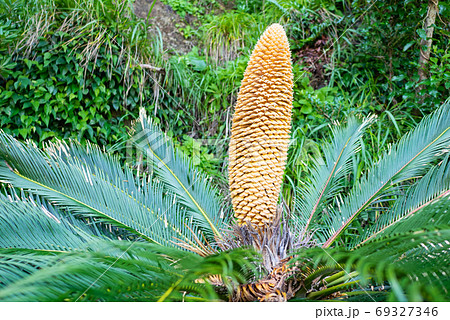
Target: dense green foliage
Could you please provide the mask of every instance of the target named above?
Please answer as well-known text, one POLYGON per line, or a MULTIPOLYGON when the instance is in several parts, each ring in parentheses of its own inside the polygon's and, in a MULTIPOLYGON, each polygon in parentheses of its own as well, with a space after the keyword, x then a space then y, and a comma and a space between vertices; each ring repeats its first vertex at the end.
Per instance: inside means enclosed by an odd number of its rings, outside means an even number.
POLYGON ((0 50, 2 57, 0 105, 0 122, 3 129, 23 139, 30 138, 41 142, 53 137, 64 138, 75 138, 81 141, 91 141, 107 146, 122 138, 126 133, 126 126, 136 113, 142 99, 142 73, 139 67, 134 66, 136 60, 130 60, 130 50, 140 45, 139 41, 147 42, 128 34, 129 30, 141 31, 146 29, 134 18, 128 22, 131 12, 128 4, 124 3, 121 7, 107 6, 100 8, 96 2, 86 1, 78 4, 66 2, 37 1, 30 6, 21 1, 1 2, 2 10, 1 16, 3 36, 0 50), (42 30, 34 30, 37 24, 43 24, 42 30), (31 19, 28 24, 25 19, 31 19))
MULTIPOLYGON (((97 53, 97 61, 89 61, 83 67, 83 56, 79 41, 72 41, 67 45, 60 46, 60 42, 65 42, 64 35, 53 35, 50 39, 40 40, 38 46, 33 52, 33 60, 25 58, 20 58, 11 69, 0 98, 4 101, 1 121, 2 127, 24 139, 31 138, 41 142, 51 137, 66 138, 75 138, 81 141, 89 140, 104 145, 112 144, 127 132, 121 119, 126 118, 129 112, 136 111, 140 99, 138 83, 135 83, 127 89, 123 79, 123 67, 119 65, 113 68, 113 64, 108 62, 106 47, 100 47, 97 53)), ((110 46, 113 51, 111 58, 116 60, 119 56, 118 44, 110 46)), ((138 70, 132 77, 139 77, 138 70)))

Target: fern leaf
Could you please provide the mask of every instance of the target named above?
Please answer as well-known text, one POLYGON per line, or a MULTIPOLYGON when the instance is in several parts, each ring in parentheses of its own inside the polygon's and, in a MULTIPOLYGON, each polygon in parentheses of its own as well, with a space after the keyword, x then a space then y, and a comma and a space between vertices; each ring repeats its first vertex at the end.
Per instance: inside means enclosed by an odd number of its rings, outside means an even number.
POLYGON ((7 196, 0 193, 0 248, 17 248, 32 249, 56 252, 68 252, 73 251, 86 250, 86 245, 104 237, 97 232, 69 216, 64 216, 55 208, 46 202, 41 202, 39 198, 34 199, 33 197, 26 198, 18 196, 14 191, 7 196))
POLYGON ((233 283, 237 283, 244 278, 243 271, 251 268, 257 257, 253 251, 239 249, 206 257, 172 248, 141 242, 137 242, 132 245, 123 241, 104 241, 89 252, 63 253, 46 252, 18 249, 0 249, 0 285, 0 301, 157 301, 163 297, 167 301, 182 301, 188 289, 188 296, 200 300, 217 300, 218 297, 211 284, 206 281, 197 281, 206 279, 212 274, 217 274, 233 283))
MULTIPOLYGON (((446 214, 446 209, 437 207, 436 200, 441 199, 444 201, 450 196, 450 164, 448 155, 438 166, 434 166, 430 171, 413 186, 409 189, 405 195, 396 201, 393 207, 387 212, 382 214, 376 223, 365 230, 365 232, 354 241, 351 247, 364 243, 373 238, 394 233, 411 231, 425 226, 442 225, 449 223, 450 215, 446 214), (448 220, 443 220, 446 216, 448 220)), ((438 203, 443 205, 442 201, 438 203)))
POLYGON ((221 231, 225 226, 228 217, 223 217, 223 211, 221 207, 221 201, 218 195, 218 191, 210 184, 207 176, 194 167, 190 160, 183 154, 174 148, 173 144, 147 116, 144 110, 141 110, 139 121, 135 124, 135 133, 131 140, 138 149, 142 150, 149 161, 153 164, 152 168, 163 183, 166 189, 171 193, 175 195, 177 201, 187 209, 187 213, 191 220, 203 233, 208 238, 210 242, 214 242, 222 237, 221 231))
POLYGON ((339 127, 332 129, 332 138, 331 143, 325 145, 323 149, 324 159, 316 159, 314 168, 311 173, 311 181, 306 183, 304 187, 300 188, 296 193, 302 195, 302 198, 296 199, 296 212, 301 216, 293 218, 295 223, 308 230, 315 218, 318 218, 323 209, 329 200, 333 198, 343 187, 340 183, 341 179, 347 175, 349 171, 351 163, 352 155, 358 150, 360 138, 367 126, 372 122, 373 117, 364 119, 362 123, 354 118, 349 118, 347 126, 343 128, 339 127))
POLYGON ((352 188, 351 192, 343 201, 346 205, 341 207, 340 210, 333 209, 325 221, 328 239, 323 245, 324 249, 328 247, 334 242, 359 214, 376 201, 381 201, 391 191, 393 187, 404 181, 425 174, 432 162, 441 157, 450 143, 450 103, 445 103, 431 115, 423 119, 417 127, 406 135, 396 144, 391 147, 372 168, 368 174, 352 188))
POLYGON ((126 230, 139 238, 165 245, 174 246, 179 240, 201 251, 195 240, 195 228, 186 228, 187 218, 183 210, 176 206, 173 198, 165 196, 160 185, 154 183, 149 179, 134 178, 130 169, 121 169, 119 163, 113 157, 103 154, 97 147, 89 146, 84 150, 75 144, 69 146, 62 142, 52 145, 43 152, 31 144, 26 145, 17 141, 7 134, 0 132, 0 158, 6 161, 0 161, 0 179, 12 185, 43 197, 62 208, 67 209, 74 214, 90 217, 126 230))

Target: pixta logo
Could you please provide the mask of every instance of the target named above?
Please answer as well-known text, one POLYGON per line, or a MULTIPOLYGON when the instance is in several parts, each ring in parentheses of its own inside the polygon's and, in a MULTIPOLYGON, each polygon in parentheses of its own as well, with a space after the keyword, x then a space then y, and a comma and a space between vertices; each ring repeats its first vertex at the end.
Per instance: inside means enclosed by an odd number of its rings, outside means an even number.
POLYGON ((126 162, 131 165, 141 168, 148 168, 152 163, 156 165, 160 168, 171 162, 173 156, 171 150, 169 150, 168 145, 170 143, 170 139, 163 134, 154 131, 146 128, 144 129, 127 140, 126 145, 126 162))

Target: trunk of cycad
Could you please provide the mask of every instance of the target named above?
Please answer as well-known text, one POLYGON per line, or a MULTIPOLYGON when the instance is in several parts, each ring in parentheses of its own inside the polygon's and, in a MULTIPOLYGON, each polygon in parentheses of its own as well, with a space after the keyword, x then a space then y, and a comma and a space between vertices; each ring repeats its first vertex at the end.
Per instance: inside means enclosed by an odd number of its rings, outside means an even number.
POLYGON ((239 225, 247 224, 253 228, 261 230, 273 222, 277 210, 277 206, 287 155, 290 133, 293 92, 293 77, 288 39, 282 26, 278 24, 272 24, 261 36, 251 56, 242 81, 233 118, 229 151, 229 182, 234 212, 239 225))

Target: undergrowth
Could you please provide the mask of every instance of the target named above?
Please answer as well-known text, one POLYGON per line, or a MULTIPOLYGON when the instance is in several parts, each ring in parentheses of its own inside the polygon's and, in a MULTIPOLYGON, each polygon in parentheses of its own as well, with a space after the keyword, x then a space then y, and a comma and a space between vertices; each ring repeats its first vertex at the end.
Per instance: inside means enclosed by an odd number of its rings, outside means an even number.
POLYGON ((164 35, 159 32, 149 32, 148 19, 138 19, 133 12, 133 1, 57 0, 11 1, 1 0, 0 9, 0 125, 3 130, 21 139, 31 138, 41 144, 54 138, 74 138, 84 143, 92 141, 123 155, 128 126, 137 118, 139 108, 144 107, 184 152, 194 155, 195 164, 215 177, 226 189, 227 149, 231 119, 238 89, 252 48, 258 36, 270 23, 279 22, 285 26, 291 46, 294 71, 294 101, 291 143, 282 197, 290 203, 295 200, 295 189, 311 166, 311 160, 329 130, 329 125, 335 121, 344 122, 351 115, 367 116, 374 113, 378 119, 362 143, 362 160, 359 167, 354 168, 354 177, 359 177, 378 156, 379 151, 415 126, 424 115, 432 111, 450 95, 450 68, 449 35, 450 5, 441 1, 439 17, 436 21, 427 79, 419 83, 417 74, 420 40, 424 38, 423 22, 428 4, 418 1, 386 1, 369 4, 365 1, 319 0, 312 1, 268 0, 204 1, 162 0, 182 18, 193 17, 182 32, 189 37, 196 37, 199 45, 186 55, 174 54, 164 43, 164 35))

